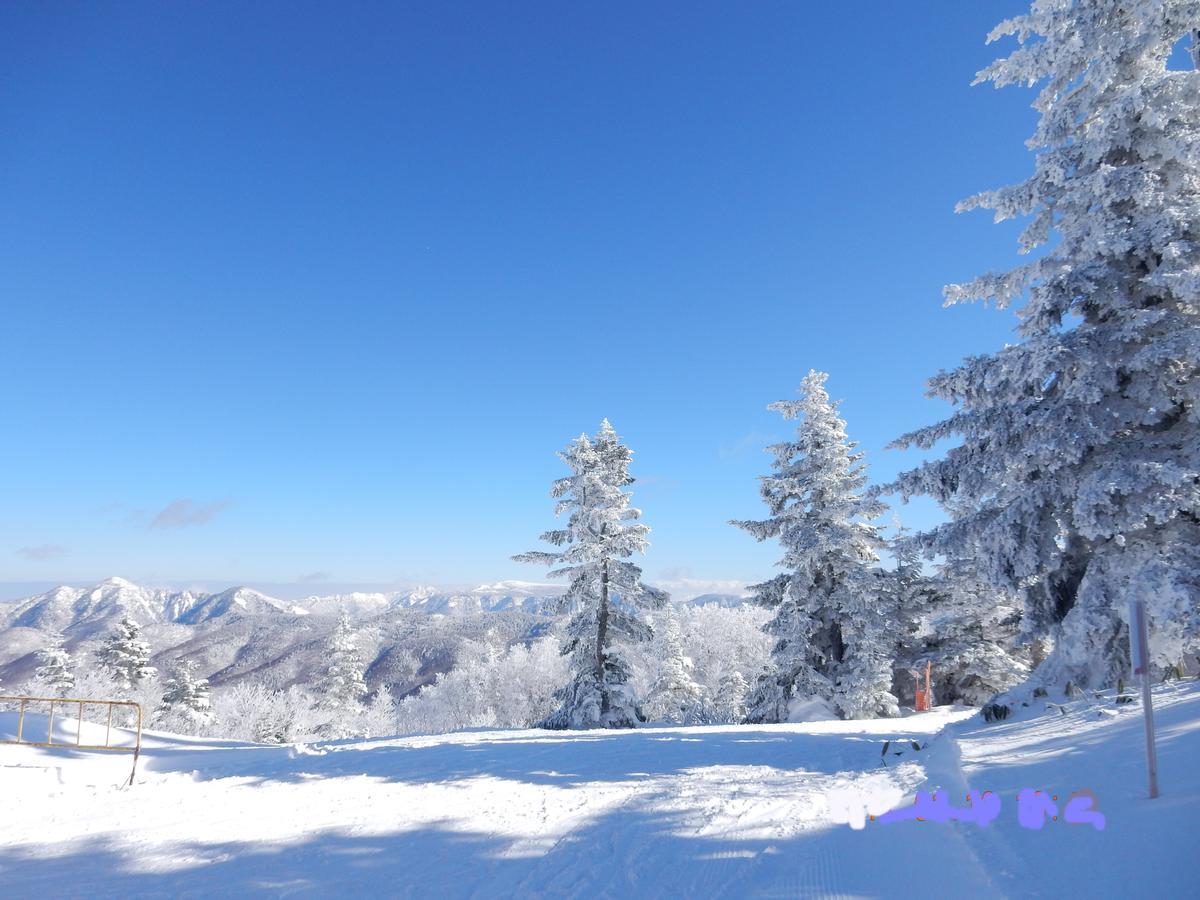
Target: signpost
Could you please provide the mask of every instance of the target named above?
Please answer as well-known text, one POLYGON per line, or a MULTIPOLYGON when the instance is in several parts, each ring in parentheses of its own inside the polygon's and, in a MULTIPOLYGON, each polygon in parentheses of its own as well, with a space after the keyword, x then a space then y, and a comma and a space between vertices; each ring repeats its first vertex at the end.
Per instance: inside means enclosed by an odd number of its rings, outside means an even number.
POLYGON ((1129 633, 1133 674, 1141 676, 1142 703, 1144 718, 1149 786, 1149 795, 1151 799, 1158 797, 1158 784, 1151 689, 1148 640, 1144 601, 1135 599, 1130 601, 1129 612, 1129 633))

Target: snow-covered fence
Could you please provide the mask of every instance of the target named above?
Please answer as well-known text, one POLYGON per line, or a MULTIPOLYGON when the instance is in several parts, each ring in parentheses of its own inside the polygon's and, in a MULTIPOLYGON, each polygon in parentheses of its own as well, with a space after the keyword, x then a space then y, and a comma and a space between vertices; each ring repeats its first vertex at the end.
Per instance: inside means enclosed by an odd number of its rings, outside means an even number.
POLYGON ((15 738, 6 738, 0 735, 0 744, 42 747, 58 747, 83 750, 132 753, 133 759, 129 784, 132 785, 141 748, 143 713, 140 703, 123 700, 106 700, 54 697, 16 696, 0 696, 0 709, 15 705, 18 709, 18 714, 15 738), (132 746, 113 743, 113 715, 115 707, 130 708, 136 716, 136 740, 132 746), (31 704, 48 706, 45 739, 41 740, 26 734, 26 712, 31 704), (107 707, 103 744, 99 740, 99 726, 88 722, 89 742, 84 744, 85 725, 84 711, 89 706, 107 707), (62 728, 59 740, 55 740, 55 708, 61 708, 68 719, 75 718, 74 736, 62 728), (75 706, 74 715, 66 712, 75 706))

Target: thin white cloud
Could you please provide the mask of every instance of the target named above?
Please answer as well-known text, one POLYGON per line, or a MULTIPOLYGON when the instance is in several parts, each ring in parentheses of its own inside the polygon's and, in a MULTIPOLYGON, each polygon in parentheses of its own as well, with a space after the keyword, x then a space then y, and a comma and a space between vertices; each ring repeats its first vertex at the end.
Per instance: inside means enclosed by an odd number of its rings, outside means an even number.
POLYGON ((62 545, 54 544, 44 544, 21 547, 17 550, 17 554, 29 560, 37 561, 58 559, 68 555, 68 549, 62 545))
POLYGON ((152 528, 174 528, 206 524, 221 512, 232 505, 231 501, 224 500, 206 504, 199 504, 188 498, 181 498, 171 502, 156 513, 151 523, 152 528))

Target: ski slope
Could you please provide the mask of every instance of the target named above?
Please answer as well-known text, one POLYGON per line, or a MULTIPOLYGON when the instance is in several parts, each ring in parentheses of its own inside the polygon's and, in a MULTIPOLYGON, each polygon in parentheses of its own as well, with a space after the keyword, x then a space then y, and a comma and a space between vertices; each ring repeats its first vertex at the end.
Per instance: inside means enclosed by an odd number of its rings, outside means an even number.
MULTIPOLYGON (((9 897, 434 895, 440 898, 520 896, 612 897, 641 896, 886 897, 925 893, 941 896, 1184 896, 1194 889, 1190 852, 1200 805, 1200 688, 1194 683, 1156 691, 1162 798, 1146 801, 1140 710, 1100 700, 1029 712, 1020 720, 986 726, 971 710, 942 709, 897 720, 570 733, 527 730, 276 747, 148 734, 134 787, 119 787, 129 772, 129 756, 0 745, 0 895, 9 897), (991 790, 1002 797, 1001 815, 987 828, 968 822, 869 822, 859 831, 841 822, 845 797, 900 797, 944 787, 960 806, 968 790, 991 790), (1026 786, 1061 796, 1089 788, 1107 819, 1105 830, 1050 820, 1039 832, 1018 825, 1015 795, 1026 786)), ((15 715, 0 713, 0 736, 15 732, 15 715)), ((74 739, 74 722, 58 720, 59 739, 74 739)))

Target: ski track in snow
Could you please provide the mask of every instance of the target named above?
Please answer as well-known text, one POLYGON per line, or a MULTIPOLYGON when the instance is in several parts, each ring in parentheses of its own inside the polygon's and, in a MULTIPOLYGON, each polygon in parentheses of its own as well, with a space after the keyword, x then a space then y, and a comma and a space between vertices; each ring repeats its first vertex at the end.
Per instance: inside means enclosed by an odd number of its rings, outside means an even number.
MULTIPOLYGON (((1169 896, 1190 819, 1200 808, 1200 782, 1187 763, 1200 742, 1200 690, 1190 686, 1159 690, 1163 799, 1145 802, 1138 710, 1099 713, 1096 703, 1076 702, 1063 714, 1041 715, 989 726, 967 712, 944 709, 899 720, 592 732, 498 731, 276 747, 149 734, 134 788, 120 788, 130 757, 0 746, 0 884, 5 896, 349 896, 446 897, 869 897, 931 892, 943 896, 1107 896, 1119 891, 1131 859, 1123 849, 1148 847, 1160 893, 1169 896), (1002 816, 987 830, 968 823, 871 823, 862 831, 832 821, 829 793, 856 787, 903 793, 943 787, 957 800, 968 789, 991 789, 1004 797, 1002 816), (1110 822, 1105 832, 1054 822, 1038 833, 1016 825, 1015 795, 1024 786, 1066 793, 1085 786, 1095 791, 1110 822), (928 748, 880 763, 883 740, 928 741, 928 748)), ((0 714, 0 733, 16 730, 13 714, 0 714)), ((74 738, 74 722, 57 722, 62 739, 74 738)))

